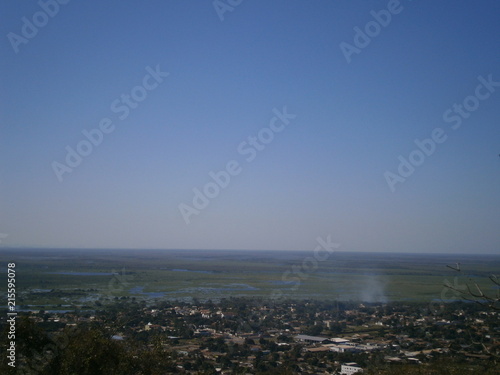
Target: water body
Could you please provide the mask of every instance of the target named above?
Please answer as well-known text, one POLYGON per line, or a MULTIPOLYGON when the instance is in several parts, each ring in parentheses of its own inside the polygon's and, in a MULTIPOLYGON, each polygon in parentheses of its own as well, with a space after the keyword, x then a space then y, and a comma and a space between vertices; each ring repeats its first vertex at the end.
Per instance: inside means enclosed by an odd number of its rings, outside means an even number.
MULTIPOLYGON (((249 295, 268 297, 273 289, 278 289, 296 298, 307 298, 317 294, 320 298, 350 300, 366 299, 370 301, 382 299, 406 301, 420 300, 430 302, 432 298, 439 299, 445 280, 462 285, 471 279, 478 282, 485 292, 493 295, 500 289, 487 278, 490 274, 497 273, 500 268, 500 255, 460 254, 436 254, 335 252, 315 267, 304 261, 309 257, 314 257, 313 251, 272 251, 190 250, 98 250, 77 249, 70 251, 63 249, 2 249, 1 259, 6 263, 22 257, 22 263, 33 270, 33 280, 41 280, 28 286, 32 303, 40 302, 49 291, 46 282, 49 274, 76 276, 72 278, 61 278, 58 288, 66 292, 74 290, 73 280, 87 281, 92 283, 91 297, 85 297, 80 293, 73 298, 81 298, 82 302, 91 301, 98 296, 108 297, 115 291, 127 292, 141 299, 165 298, 180 299, 194 297, 207 298, 249 295), (127 274, 112 273, 109 264, 111 258, 115 268, 127 268, 127 274), (461 273, 457 272, 445 266, 455 266, 456 262, 461 264, 461 273), (300 278, 300 289, 289 291, 296 283, 300 278), (291 272, 288 278, 289 282, 282 279, 286 271, 291 272), (296 270, 305 273, 307 277, 302 278, 296 270), (137 282, 137 274, 141 273, 141 282, 137 282), (161 275, 156 272, 160 267, 164 271, 161 275), (93 268, 89 263, 97 264, 93 268)), ((66 294, 62 294, 58 301, 66 301, 66 294)), ((3 268, 0 273, 6 274, 7 269, 3 268)), ((446 297, 454 297, 451 292, 446 297)))
POLYGON ((190 272, 201 273, 210 274, 214 273, 212 271, 202 270, 197 270, 179 269, 170 269, 170 271, 177 272, 190 272))
MULTIPOLYGON (((47 313, 62 314, 75 312, 78 309, 46 309, 42 307, 38 307, 40 308, 18 308, 14 311, 19 312, 37 312, 41 310, 42 310, 47 313)), ((93 313, 96 311, 94 310, 78 310, 81 312, 86 312, 93 313)), ((6 309, 9 307, 5 306, 0 306, 0 308, 4 308, 6 309)))
POLYGON ((246 291, 255 291, 260 289, 247 284, 233 283, 232 284, 228 284, 221 287, 199 287, 185 288, 174 291, 168 292, 144 292, 144 286, 137 286, 130 289, 128 293, 144 296, 151 298, 161 298, 167 295, 182 294, 190 293, 188 294, 217 294, 223 292, 246 291))
POLYGON ((246 284, 237 283, 233 283, 220 287, 197 287, 184 289, 179 291, 180 292, 194 291, 197 292, 215 292, 236 291, 255 291, 260 289, 246 284))
POLYGON ((163 297, 168 293, 166 292, 143 292, 144 286, 137 286, 132 288, 129 291, 130 294, 137 294, 151 298, 159 298, 163 297))
POLYGON ((275 285, 286 285, 295 284, 295 281, 291 280, 290 281, 276 280, 272 280, 267 283, 269 283, 275 285))

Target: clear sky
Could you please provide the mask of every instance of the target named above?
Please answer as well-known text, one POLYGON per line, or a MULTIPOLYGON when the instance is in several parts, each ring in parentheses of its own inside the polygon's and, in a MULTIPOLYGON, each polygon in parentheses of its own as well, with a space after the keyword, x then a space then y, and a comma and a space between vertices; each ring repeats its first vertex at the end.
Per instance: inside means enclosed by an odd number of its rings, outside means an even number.
POLYGON ((1 4, 0 167, 0 246, 115 248, 238 249, 314 249, 316 236, 330 236, 346 251, 444 252, 498 253, 500 249, 500 83, 500 1, 463 1, 243 0, 199 1, 70 1, 66 3, 5 1, 1 4), (233 174, 222 173, 218 188, 209 173, 227 169, 233 174), (212 196, 196 199, 194 189, 212 196), (421 152, 414 141, 433 138, 423 144, 421 152), (81 132, 93 133, 95 146, 81 132), (69 149, 86 155, 68 157, 69 149))

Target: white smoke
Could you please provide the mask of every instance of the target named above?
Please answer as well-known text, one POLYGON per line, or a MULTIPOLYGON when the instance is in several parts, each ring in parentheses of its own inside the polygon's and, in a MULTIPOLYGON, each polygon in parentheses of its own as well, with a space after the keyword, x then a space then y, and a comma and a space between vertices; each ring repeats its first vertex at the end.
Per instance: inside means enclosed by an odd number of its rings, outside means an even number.
POLYGON ((359 298, 362 302, 375 303, 387 303, 388 299, 385 293, 385 285, 387 284, 378 277, 374 275, 365 275, 361 281, 360 285, 360 289, 359 298))

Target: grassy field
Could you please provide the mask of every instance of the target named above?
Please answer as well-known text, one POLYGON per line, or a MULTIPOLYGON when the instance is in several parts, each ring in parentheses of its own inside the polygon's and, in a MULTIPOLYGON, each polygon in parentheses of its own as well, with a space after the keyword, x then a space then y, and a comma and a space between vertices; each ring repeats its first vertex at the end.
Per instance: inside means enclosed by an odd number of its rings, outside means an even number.
MULTIPOLYGON (((486 291, 495 292, 487 276, 500 271, 500 256, 486 256, 372 253, 349 253, 335 252, 323 261, 312 261, 313 252, 294 252, 171 250, 160 251, 146 250, 58 250, 36 249, 4 249, 0 254, 0 260, 4 274, 6 263, 16 262, 17 305, 25 309, 72 309, 76 306, 94 307, 96 302, 103 303, 110 299, 126 297, 147 300, 158 298, 183 300, 193 298, 217 300, 228 296, 257 296, 267 298, 278 295, 291 298, 374 302, 401 301, 424 302, 441 299, 449 301, 459 298, 444 287, 445 281, 462 288, 466 282, 476 282, 486 291), (460 262, 462 271, 457 272, 445 266, 460 262)), ((5 296, 7 282, 0 287, 5 296)))

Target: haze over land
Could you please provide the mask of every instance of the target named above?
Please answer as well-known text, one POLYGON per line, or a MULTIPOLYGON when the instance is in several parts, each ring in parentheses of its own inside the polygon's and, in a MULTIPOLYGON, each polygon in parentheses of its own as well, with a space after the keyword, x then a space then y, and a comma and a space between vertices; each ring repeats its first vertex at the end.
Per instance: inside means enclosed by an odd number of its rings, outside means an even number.
MULTIPOLYGON (((140 4, 115 0, 103 2, 68 2, 29 40, 14 47, 6 36, 0 44, 2 77, 0 139, 0 247, 28 247, 81 248, 314 250, 317 237, 330 235, 341 251, 461 253, 499 253, 500 212, 499 103, 500 98, 499 1, 401 1, 395 9, 388 1, 245 1, 221 17, 211 2, 155 1, 140 4), (361 48, 356 33, 390 8, 390 20, 361 48), (344 42, 360 51, 346 56, 344 42), (81 142, 94 142, 89 153, 81 142)), ((30 20, 40 8, 36 2, 10 2, 3 4, 2 32, 22 35, 23 16, 30 20)))
POLYGON ((192 301, 196 299, 219 301, 224 298, 235 297, 261 298, 265 301, 278 303, 286 299, 313 299, 325 301, 354 301, 381 303, 398 301, 419 302, 443 301, 447 303, 462 300, 462 296, 444 287, 448 283, 457 288, 464 288, 467 283, 473 285, 472 280, 482 287, 485 293, 496 295, 497 289, 488 277, 500 268, 500 259, 499 255, 408 254, 336 252, 314 259, 308 251, 273 251, 261 252, 251 251, 169 250, 74 250, 6 249, 0 253, 0 261, 5 263, 15 261, 20 274, 18 285, 21 291, 18 303, 25 309, 33 309, 32 305, 39 305, 51 310, 62 304, 71 310, 80 304, 98 300, 104 302, 118 297, 135 298, 150 303, 156 299, 167 300, 192 301), (462 262, 462 269, 459 274, 445 265, 462 262))

